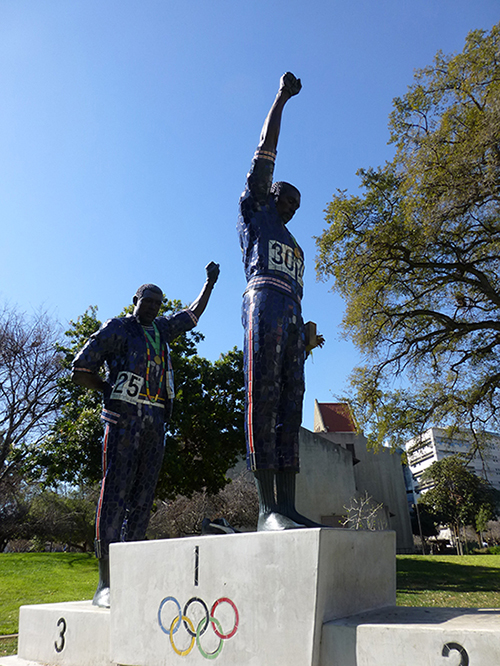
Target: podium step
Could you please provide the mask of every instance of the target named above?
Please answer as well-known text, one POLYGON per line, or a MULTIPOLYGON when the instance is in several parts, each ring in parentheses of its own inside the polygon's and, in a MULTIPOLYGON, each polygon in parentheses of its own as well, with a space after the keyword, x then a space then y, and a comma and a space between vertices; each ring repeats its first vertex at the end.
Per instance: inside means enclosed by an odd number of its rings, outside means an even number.
POLYGON ((36 662, 29 660, 29 661, 21 658, 17 655, 12 656, 0 657, 0 666, 45 666, 39 663, 41 662, 36 662))
POLYGON ((323 625, 320 666, 429 666, 498 666, 500 662, 500 610, 443 608, 391 607, 367 612, 328 622, 323 625))
POLYGON ((23 659, 16 655, 12 656, 0 657, 0 666, 41 666, 40 662, 28 661, 23 659))
MULTIPOLYGON (((20 610, 19 627, 18 657, 28 662, 65 666, 111 666, 109 650, 110 639, 109 634, 109 623, 110 611, 92 605, 91 601, 72 602, 21 606, 20 610)), ((19 666, 25 666, 21 660, 19 666)), ((12 666, 18 665, 14 661, 12 666)))

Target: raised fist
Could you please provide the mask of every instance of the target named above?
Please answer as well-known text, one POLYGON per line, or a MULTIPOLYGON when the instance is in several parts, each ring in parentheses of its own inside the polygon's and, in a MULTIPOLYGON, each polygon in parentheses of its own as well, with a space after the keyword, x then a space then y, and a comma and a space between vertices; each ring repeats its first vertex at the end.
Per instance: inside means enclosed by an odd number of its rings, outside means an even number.
POLYGON ((301 80, 295 77, 293 73, 287 72, 281 77, 280 84, 280 90, 284 90, 291 96, 297 95, 300 91, 302 86, 301 84, 301 80))
POLYGON ((215 284, 218 279, 220 271, 220 265, 214 262, 210 262, 205 268, 206 270, 207 278, 211 283, 215 284))

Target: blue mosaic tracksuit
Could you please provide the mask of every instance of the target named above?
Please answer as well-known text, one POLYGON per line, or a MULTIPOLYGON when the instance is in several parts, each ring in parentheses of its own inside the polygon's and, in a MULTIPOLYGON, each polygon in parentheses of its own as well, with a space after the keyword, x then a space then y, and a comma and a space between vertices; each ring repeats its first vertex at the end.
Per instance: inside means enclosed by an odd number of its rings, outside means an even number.
POLYGON ((157 317, 154 322, 160 334, 160 355, 156 354, 148 340, 144 329, 133 315, 108 320, 88 341, 73 361, 73 370, 97 373, 103 364, 107 365, 110 390, 105 396, 102 417, 106 424, 103 445, 103 476, 96 516, 96 557, 108 557, 110 543, 122 540, 133 541, 144 539, 149 520, 155 489, 163 458, 165 425, 171 415, 174 394, 173 379, 168 343, 183 332, 191 329, 197 324, 197 318, 189 309, 168 317, 157 317))
POLYGON ((257 150, 247 180, 247 185, 240 199, 238 230, 247 282, 243 303, 242 320, 245 330, 244 349, 246 404, 245 424, 247 447, 247 462, 249 469, 299 470, 298 435, 301 422, 304 385, 305 336, 301 310, 304 264, 303 252, 278 215, 274 198, 270 193, 274 168, 275 153, 257 150))

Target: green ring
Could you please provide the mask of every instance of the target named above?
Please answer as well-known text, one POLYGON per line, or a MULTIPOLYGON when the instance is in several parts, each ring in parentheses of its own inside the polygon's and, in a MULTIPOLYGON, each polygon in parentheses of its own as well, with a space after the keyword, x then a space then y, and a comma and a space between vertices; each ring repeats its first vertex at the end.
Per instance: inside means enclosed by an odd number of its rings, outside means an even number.
MULTIPOLYGON (((196 632, 196 642, 201 655, 207 659, 215 659, 220 653, 222 649, 223 645, 223 639, 220 639, 219 646, 214 652, 210 653, 205 652, 201 646, 200 635, 201 628, 206 618, 202 618, 202 619, 198 625, 196 632)), ((215 623, 220 633, 222 633, 222 627, 219 621, 214 617, 209 615, 209 622, 215 623)))

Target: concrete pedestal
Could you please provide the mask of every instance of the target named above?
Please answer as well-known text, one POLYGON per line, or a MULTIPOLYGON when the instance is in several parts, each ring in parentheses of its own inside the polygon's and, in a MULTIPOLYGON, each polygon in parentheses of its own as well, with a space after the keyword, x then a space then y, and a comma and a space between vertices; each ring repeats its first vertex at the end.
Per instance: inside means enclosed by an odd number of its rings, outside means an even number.
POLYGON ((22 606, 20 610, 19 625, 18 657, 0 659, 0 665, 9 664, 43 664, 71 666, 112 666, 109 651, 109 628, 110 610, 94 607, 90 601, 74 602, 22 606))
POLYGON ((498 666, 500 662, 500 610, 480 609, 398 607, 390 609, 378 610, 326 623, 323 628, 321 666, 438 666, 498 666))
POLYGON ((216 659, 221 666, 456 666, 498 666, 500 662, 500 612, 480 610, 396 608, 395 533, 389 532, 313 529, 215 536, 111 545, 111 610, 99 609, 86 602, 21 607, 19 656, 0 658, 0 666, 168 666, 178 664, 206 664, 206 659, 216 659))
POLYGON ((205 664, 207 656, 218 652, 218 663, 233 666, 315 666, 318 662, 322 626, 324 622, 362 611, 395 604, 395 534, 391 532, 358 532, 341 529, 328 530, 310 529, 125 544, 112 545, 111 657, 113 661, 129 666, 162 666, 175 660, 181 654, 188 655, 191 664, 205 664))

